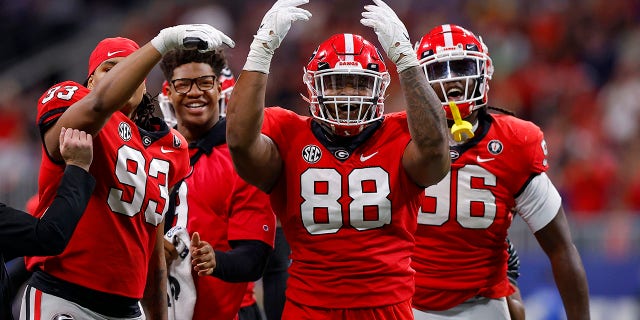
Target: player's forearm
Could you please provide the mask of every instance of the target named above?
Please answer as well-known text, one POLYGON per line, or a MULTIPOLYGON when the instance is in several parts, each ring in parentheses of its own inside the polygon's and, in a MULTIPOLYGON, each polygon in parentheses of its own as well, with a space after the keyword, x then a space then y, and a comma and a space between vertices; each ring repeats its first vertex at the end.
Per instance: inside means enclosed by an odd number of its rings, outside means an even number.
POLYGON ((150 270, 146 288, 145 289, 144 296, 141 302, 147 319, 157 319, 164 320, 168 319, 167 310, 168 307, 167 302, 166 283, 167 275, 167 270, 166 269, 152 271, 150 270))
POLYGON ((225 281, 232 282, 243 282, 256 281, 263 275, 269 256, 273 250, 269 245, 264 242, 257 240, 237 240, 232 242, 233 249, 225 252, 216 250, 215 258, 216 260, 216 266, 212 275, 225 281))
POLYGON ((239 76, 228 105, 227 114, 227 143, 232 152, 245 152, 258 141, 262 127, 265 101, 266 88, 268 75, 260 72, 243 70, 239 76))
POLYGON ((425 168, 429 168, 429 176, 433 177, 434 182, 439 181, 444 175, 448 171, 450 162, 447 140, 447 128, 446 121, 440 100, 428 84, 424 75, 419 67, 411 67, 399 73, 399 77, 407 105, 406 108, 408 125, 412 140, 416 147, 418 153, 424 164, 425 168))
POLYGON ((168 320, 167 287, 167 269, 164 257, 164 239, 162 231, 164 230, 164 223, 161 223, 158 227, 156 234, 156 244, 149 263, 149 267, 145 289, 143 298, 141 302, 147 319, 155 319, 168 320))
POLYGON ((440 100, 428 84, 424 75, 419 67, 413 67, 407 69, 399 74, 401 84, 407 105, 406 109, 410 132, 412 137, 416 144, 424 150, 432 150, 436 149, 440 153, 444 149, 442 141, 446 139, 446 130, 447 126, 440 100))
POLYGON ((148 43, 115 65, 96 86, 92 92, 97 98, 96 104, 94 110, 100 112, 112 113, 122 108, 135 92, 145 79, 154 66, 160 61, 161 55, 152 45, 148 43))
POLYGON ((588 286, 585 271, 577 250, 572 244, 564 254, 557 253, 557 257, 551 257, 551 262, 555 281, 559 292, 562 298, 567 318, 570 320, 583 320, 590 319, 588 286))
POLYGON ((260 72, 243 70, 240 75, 232 93, 227 111, 227 143, 236 169, 239 175, 248 182, 259 187, 262 191, 269 191, 279 174, 280 164, 279 156, 275 147, 268 138, 261 134, 263 122, 267 75, 260 72))
POLYGON ((37 226, 36 231, 37 236, 40 241, 42 251, 38 252, 25 252, 24 255, 51 255, 60 254, 66 247, 89 201, 89 199, 95 187, 95 180, 88 172, 81 168, 73 165, 68 165, 65 170, 63 177, 54 200, 44 216, 41 219, 37 226))

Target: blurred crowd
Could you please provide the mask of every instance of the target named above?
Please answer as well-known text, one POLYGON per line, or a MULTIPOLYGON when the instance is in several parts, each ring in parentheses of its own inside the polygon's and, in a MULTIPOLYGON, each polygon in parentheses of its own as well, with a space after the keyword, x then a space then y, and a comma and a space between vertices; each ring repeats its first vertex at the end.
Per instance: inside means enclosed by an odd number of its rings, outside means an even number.
MULTIPOLYGON (((567 212, 577 220, 621 212, 629 214, 640 212, 640 0, 551 0, 529 1, 522 0, 448 1, 395 0, 389 1, 408 28, 412 41, 419 41, 420 37, 437 24, 454 23, 474 31, 488 46, 496 72, 490 83, 489 104, 514 111, 519 117, 535 122, 544 130, 550 153, 550 175, 562 194, 567 212)), ((102 17, 116 14, 122 17, 108 34, 94 34, 91 46, 106 36, 123 35, 145 44, 163 27, 181 23, 209 23, 229 34, 238 44, 226 53, 232 68, 237 73, 242 68, 249 44, 264 12, 271 6, 272 1, 259 0, 207 1, 189 1, 149 0, 145 1, 17 0, 2 2, 0 31, 8 37, 0 51, 0 71, 7 69, 41 50, 60 41, 79 36, 80 32, 102 17)), ((0 170, 3 174, 0 183, 0 198, 19 207, 35 190, 40 150, 38 133, 34 122, 36 101, 46 88, 66 75, 53 68, 42 68, 40 81, 25 85, 6 77, 0 81, 0 170)), ((314 14, 310 22, 295 26, 275 57, 270 77, 277 80, 278 88, 270 88, 267 103, 306 113, 308 108, 299 93, 307 94, 302 81, 303 67, 318 43, 330 34, 344 32, 358 33, 375 42, 375 35, 359 23, 362 6, 370 2, 363 0, 313 0, 305 7, 314 14)), ((392 69, 393 82, 388 92, 386 112, 401 110, 403 101, 396 75, 392 69)), ((160 91, 161 75, 159 70, 146 81, 153 94, 160 91)), ((72 63, 85 67, 89 50, 75 54, 83 58, 72 63)), ((82 83, 86 74, 78 72, 73 79, 82 83)))

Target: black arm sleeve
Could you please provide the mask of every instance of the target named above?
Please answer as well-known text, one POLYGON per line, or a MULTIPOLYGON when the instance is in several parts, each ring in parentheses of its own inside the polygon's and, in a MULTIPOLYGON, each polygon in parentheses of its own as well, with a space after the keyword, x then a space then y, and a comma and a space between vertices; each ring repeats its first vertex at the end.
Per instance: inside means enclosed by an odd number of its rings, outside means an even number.
POLYGON ((239 240, 230 242, 232 250, 226 252, 215 250, 216 267, 212 275, 225 281, 230 282, 249 282, 259 280, 263 273, 270 255, 273 250, 269 245, 264 242, 257 240, 239 240))
POLYGON ((508 264, 507 272, 507 276, 510 282, 517 286, 517 279, 519 278, 520 274, 519 270, 520 266, 520 262, 518 254, 515 248, 509 239, 507 238, 508 247, 507 251, 509 255, 507 264, 508 264))
POLYGON ((76 226, 84 211, 95 186, 95 180, 89 173, 76 166, 70 165, 66 168, 55 198, 51 205, 40 219, 34 217, 25 212, 8 207, 0 203, 0 247, 5 257, 20 256, 53 255, 61 253, 68 243, 76 226))

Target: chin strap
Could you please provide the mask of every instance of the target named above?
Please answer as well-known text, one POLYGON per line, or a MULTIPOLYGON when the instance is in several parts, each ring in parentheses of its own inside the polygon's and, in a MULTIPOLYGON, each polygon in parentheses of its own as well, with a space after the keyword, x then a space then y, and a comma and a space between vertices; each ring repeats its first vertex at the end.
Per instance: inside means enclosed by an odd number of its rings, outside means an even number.
POLYGON ((473 131, 473 127, 470 122, 462 119, 458 108, 456 104, 453 100, 449 100, 449 104, 452 114, 454 122, 453 126, 451 128, 451 132, 455 141, 459 142, 473 138, 474 134, 473 131))

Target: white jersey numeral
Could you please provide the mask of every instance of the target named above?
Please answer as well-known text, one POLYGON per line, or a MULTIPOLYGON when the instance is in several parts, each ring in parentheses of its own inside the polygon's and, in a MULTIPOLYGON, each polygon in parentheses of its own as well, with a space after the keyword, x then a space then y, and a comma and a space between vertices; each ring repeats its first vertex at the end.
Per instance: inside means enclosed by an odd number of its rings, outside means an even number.
POLYGON ((64 91, 62 92, 58 92, 56 96, 57 91, 63 87, 61 86, 54 86, 56 87, 53 87, 47 92, 47 96, 42 100, 41 104, 45 104, 46 103, 55 97, 62 100, 71 100, 72 97, 79 88, 78 86, 64 86, 64 91))
POLYGON ((491 186, 495 188, 497 180, 494 174, 477 165, 466 165, 455 172, 455 181, 450 171, 446 177, 437 184, 425 189, 426 203, 432 203, 427 208, 423 205, 418 213, 418 223, 425 225, 444 225, 454 214, 456 220, 462 227, 472 229, 485 229, 491 226, 496 216, 497 210, 495 195, 489 190, 481 187, 491 186), (482 206, 482 210, 471 210, 477 206, 482 206), (452 198, 457 200, 452 204, 452 198))
POLYGON ((348 186, 347 190, 350 201, 348 205, 348 213, 349 221, 343 222, 343 207, 339 200, 343 197, 342 175, 336 170, 332 169, 311 168, 301 175, 301 196, 303 200, 301 207, 302 222, 309 233, 315 235, 322 234, 337 233, 344 223, 348 223, 352 227, 362 231, 381 227, 391 222, 391 202, 388 198, 390 191, 388 173, 379 167, 355 168, 348 176, 348 186), (377 213, 374 218, 369 216, 365 217, 365 211, 377 213), (315 219, 322 215, 323 219, 315 219))
POLYGON ((108 198, 108 205, 112 211, 132 217, 141 212, 148 187, 155 187, 159 188, 159 193, 165 204, 161 213, 156 212, 159 201, 149 199, 145 212, 145 221, 155 226, 161 222, 168 208, 168 202, 169 198, 168 189, 168 182, 169 164, 167 161, 153 158, 149 165, 149 176, 156 178, 160 177, 160 173, 164 175, 164 180, 157 186, 147 186, 146 160, 141 152, 129 146, 123 146, 118 151, 118 156, 116 164, 115 174, 118 181, 130 189, 131 199, 125 199, 123 196, 126 190, 113 187, 110 190, 108 198))

